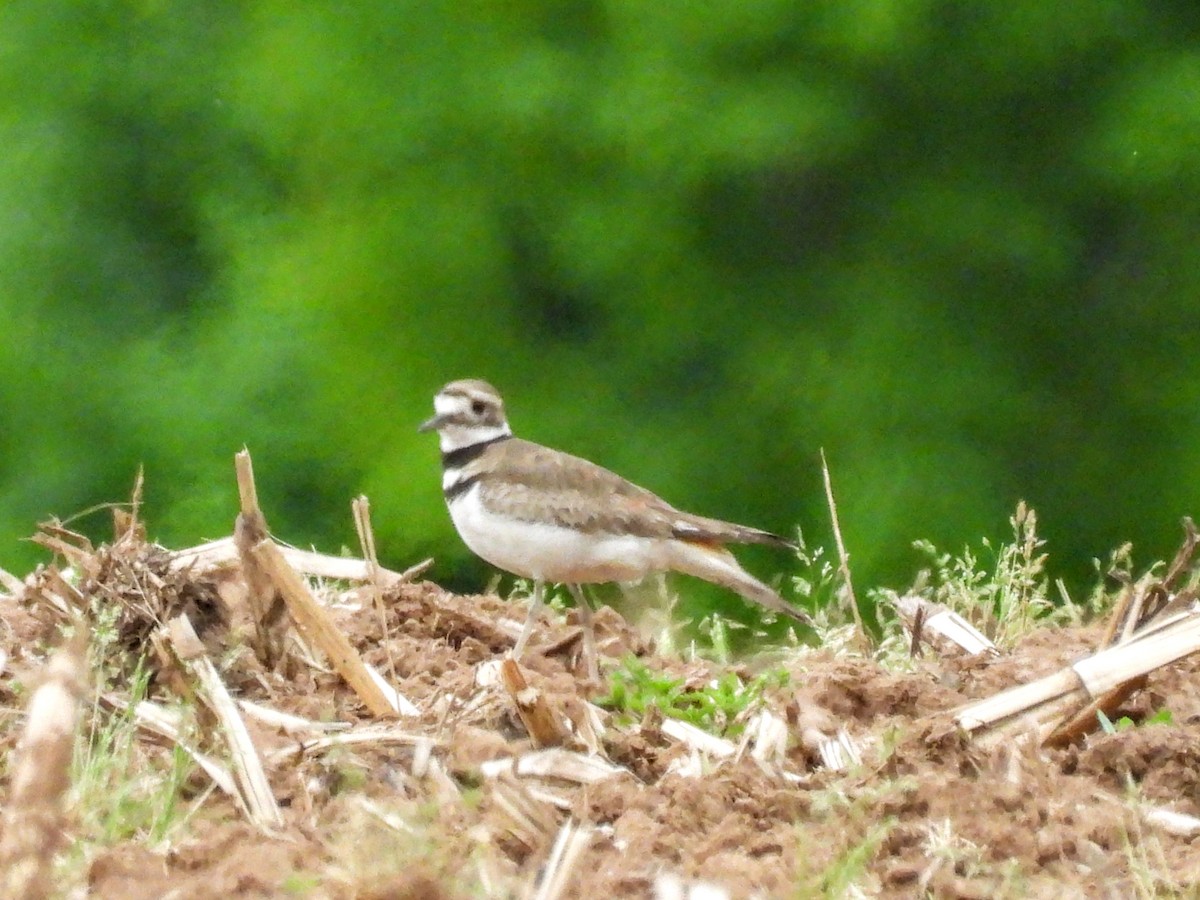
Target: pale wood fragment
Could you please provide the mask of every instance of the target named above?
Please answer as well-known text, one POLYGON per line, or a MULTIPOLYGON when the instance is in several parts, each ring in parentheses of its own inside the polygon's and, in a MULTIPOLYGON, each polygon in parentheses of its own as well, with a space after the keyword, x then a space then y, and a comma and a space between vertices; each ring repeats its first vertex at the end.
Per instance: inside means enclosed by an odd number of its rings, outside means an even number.
POLYGON ((415 717, 420 715, 420 709, 414 704, 395 687, 372 665, 364 662, 365 670, 387 699, 393 711, 403 716, 415 717))
POLYGON ((28 704, 26 722, 15 752, 15 761, 3 816, 3 833, 0 842, 0 896, 20 900, 41 900, 52 895, 55 856, 66 836, 63 802, 70 783, 70 766, 86 680, 86 640, 81 626, 77 637, 57 651, 46 667, 44 681, 33 691, 28 704))
POLYGON ((541 881, 533 895, 534 900, 559 900, 565 896, 572 876, 591 837, 592 830, 580 825, 572 819, 568 819, 561 827, 546 863, 541 881))
POLYGON ((553 807, 533 796, 528 786, 508 771, 496 777, 489 793, 490 798, 509 820, 507 831, 533 851, 544 847, 557 825, 558 815, 553 807))
POLYGON ((1104 651, 1074 664, 1073 669, 1093 697, 1115 688, 1124 682, 1164 666, 1200 649, 1200 615, 1185 615, 1171 626, 1104 651))
POLYGON ((1182 837, 1193 838, 1200 835, 1200 818, 1161 807, 1152 807, 1141 810, 1142 816, 1146 822, 1171 834, 1182 837))
POLYGON ((715 758, 730 758, 736 755, 737 747, 733 742, 713 735, 691 724, 678 719, 668 717, 663 719, 660 728, 663 734, 683 743, 693 749, 715 758))
POLYGON ((237 707, 204 649, 187 615, 183 614, 167 623, 171 644, 184 667, 198 680, 201 689, 199 694, 220 722, 222 734, 229 748, 239 796, 250 821, 263 831, 270 833, 282 828, 283 818, 263 768, 261 760, 237 707))
POLYGON ((831 523, 839 558, 839 572, 842 577, 845 594, 856 625, 858 637, 869 646, 875 643, 873 635, 865 628, 852 583, 849 557, 843 539, 831 479, 830 472, 823 447, 820 452, 825 493, 831 518, 831 523))
POLYGON ((780 765, 785 761, 789 734, 786 721, 768 709, 761 709, 746 726, 739 753, 748 748, 752 759, 761 764, 780 765))
POLYGON ((987 654, 996 655, 1000 652, 992 641, 959 614, 940 604, 934 603, 914 594, 908 594, 897 599, 896 606, 907 621, 912 622, 920 615, 922 633, 930 632, 951 643, 971 655, 987 654))
MULTIPOLYGON (((291 566, 303 575, 339 581, 366 582, 371 578, 366 562, 357 558, 337 556, 280 545, 281 551, 291 566)), ((239 557, 234 538, 230 536, 171 553, 171 567, 177 570, 191 569, 200 573, 237 564, 239 557)), ((400 573, 380 566, 379 575, 382 585, 387 588, 413 581, 433 564, 430 558, 421 561, 400 573)))
MULTIPOLYGON (((217 787, 236 801, 240 802, 237 782, 228 767, 224 766, 213 757, 200 751, 187 740, 181 732, 182 718, 178 711, 152 701, 142 700, 132 706, 132 715, 139 729, 143 732, 169 742, 183 751, 206 773, 217 787)), ((130 703, 124 698, 112 692, 101 695, 101 702, 113 710, 130 711, 130 703)))
POLYGON ((627 769, 597 757, 578 753, 560 748, 551 748, 525 754, 519 757, 507 757, 485 761, 479 768, 485 777, 496 778, 508 773, 524 777, 555 778, 578 784, 591 784, 613 776, 630 774, 627 769))
POLYGON ((374 534, 370 518, 370 507, 368 497, 361 495, 352 502, 352 512, 362 551, 368 577, 366 582, 379 623, 380 631, 388 662, 388 674, 394 678, 396 670, 391 647, 390 631, 383 601, 383 593, 381 569, 377 558, 374 534))
POLYGON ((249 700, 241 699, 237 703, 242 711, 248 718, 252 718, 264 725, 290 735, 311 735, 345 731, 351 728, 351 724, 347 722, 324 722, 312 720, 293 714, 284 712, 249 700))
POLYGON ((954 714, 954 721, 966 731, 972 731, 995 723, 1015 715, 1023 713, 1044 702, 1081 687, 1080 681, 1074 670, 1069 667, 1051 675, 1026 684, 1017 686, 962 708, 954 714))
POLYGON ((270 578, 283 597, 289 611, 305 639, 324 652, 338 673, 350 686, 373 715, 383 717, 393 716, 399 711, 369 672, 357 651, 333 621, 327 610, 318 602, 299 575, 288 565, 277 545, 269 539, 264 539, 249 549, 249 554, 270 578))
POLYGON ((562 745, 566 741, 568 734, 562 724, 562 716, 552 708, 542 692, 529 686, 518 664, 511 657, 504 659, 500 667, 501 680, 514 705, 517 713, 537 748, 562 745))
POLYGON ((23 592, 24 588, 24 582, 4 569, 0 567, 0 586, 11 595, 17 595, 23 592))
POLYGON ((251 646, 258 660, 270 670, 283 657, 285 637, 290 623, 286 614, 286 605, 279 588, 252 553, 253 548, 269 538, 268 526, 258 502, 251 458, 248 451, 244 449, 235 455, 235 466, 240 502, 240 511, 235 521, 234 538, 241 564, 242 576, 247 588, 247 599, 254 631, 251 646))
POLYGON ((1122 700, 1125 687, 1150 672, 1200 650, 1200 612, 1175 613, 1170 623, 1094 654, 1052 674, 960 708, 952 714, 955 723, 968 732, 991 726, 1028 731, 1032 725, 1040 742, 1053 738, 1057 743, 1072 728, 1072 720, 1080 715, 1080 709, 1093 701, 1100 707, 1122 700), (1065 730, 1058 730, 1063 721, 1065 730))
MULTIPOLYGON (((293 745, 278 748, 267 755, 273 763, 304 755, 309 755, 335 747, 363 745, 372 745, 383 746, 390 745, 415 746, 432 739, 422 734, 410 731, 395 725, 371 724, 333 734, 329 734, 298 741, 293 745)), ((441 746, 435 741, 435 745, 441 746)))

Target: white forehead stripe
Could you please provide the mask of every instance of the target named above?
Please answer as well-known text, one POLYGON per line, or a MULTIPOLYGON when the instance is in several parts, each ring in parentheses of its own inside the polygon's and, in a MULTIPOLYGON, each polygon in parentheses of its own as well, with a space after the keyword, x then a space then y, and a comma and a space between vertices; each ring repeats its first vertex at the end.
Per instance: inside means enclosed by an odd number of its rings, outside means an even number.
POLYGON ((437 394, 434 399, 434 408, 437 415, 444 415, 463 410, 467 407, 468 402, 466 398, 459 396, 452 396, 441 394, 437 394))

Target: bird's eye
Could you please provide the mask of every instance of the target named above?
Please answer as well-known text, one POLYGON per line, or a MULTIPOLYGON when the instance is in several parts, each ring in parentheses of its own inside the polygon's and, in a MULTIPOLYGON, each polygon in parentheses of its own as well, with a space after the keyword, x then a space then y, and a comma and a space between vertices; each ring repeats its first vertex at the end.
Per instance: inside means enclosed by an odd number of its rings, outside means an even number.
POLYGON ((477 415, 482 415, 486 409, 486 404, 480 400, 476 400, 472 402, 471 407, 473 414, 477 415))

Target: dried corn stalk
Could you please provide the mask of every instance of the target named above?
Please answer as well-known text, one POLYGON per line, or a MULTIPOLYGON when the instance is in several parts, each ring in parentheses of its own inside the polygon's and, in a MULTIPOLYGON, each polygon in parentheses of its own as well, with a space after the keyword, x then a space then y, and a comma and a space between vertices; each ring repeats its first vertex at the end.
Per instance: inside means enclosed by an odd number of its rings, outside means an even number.
POLYGON ((168 623, 171 643, 180 661, 199 682, 202 696, 222 726, 221 731, 230 751, 233 768, 239 790, 238 797, 244 806, 250 821, 267 833, 281 827, 283 822, 280 810, 264 771, 260 757, 237 707, 200 642, 187 616, 182 615, 168 623))
POLYGON ((1159 668, 1200 650, 1200 612, 1181 614, 1166 626, 1095 654, 1044 678, 1008 690, 960 709, 953 714, 954 723, 967 732, 990 728, 989 740, 996 741, 1019 732, 1035 730, 1039 743, 1055 737, 1056 729, 1073 719, 1079 710, 1097 698, 1104 696, 1159 668))
POLYGON ((569 736, 562 724, 562 717, 551 707, 543 692, 529 685, 515 660, 507 657, 500 666, 501 681, 513 702, 517 712, 535 746, 539 748, 562 745, 569 736))
POLYGON ((896 600, 896 606, 914 634, 914 646, 922 637, 931 636, 940 650, 945 649, 947 644, 957 647, 971 655, 986 653, 997 656, 999 652, 994 643, 959 614, 940 604, 933 603, 911 593, 896 600))
POLYGON ((1097 712, 1111 713, 1142 685, 1150 672, 1200 650, 1200 605, 1192 557, 1200 543, 1200 533, 1190 518, 1184 518, 1185 541, 1161 579, 1146 576, 1135 583, 1126 573, 1119 576, 1127 585, 1116 603, 1098 652, 1051 675, 958 709, 953 715, 956 725, 969 732, 989 729, 985 742, 995 743, 1019 733, 1034 733, 1039 743, 1062 746, 1099 725, 1097 712), (1179 586, 1189 574, 1189 584, 1179 586))
POLYGON ((534 900, 557 900, 568 895, 567 890, 582 853, 591 837, 592 829, 578 824, 569 818, 561 827, 544 868, 541 881, 533 895, 534 900))
POLYGON ((26 724, 17 748, 17 760, 3 817, 3 834, 0 840, 0 896, 30 900, 51 896, 54 857, 64 838, 63 797, 69 785, 69 770, 86 676, 84 639, 80 637, 60 649, 47 664, 45 680, 33 693, 29 701, 26 724))

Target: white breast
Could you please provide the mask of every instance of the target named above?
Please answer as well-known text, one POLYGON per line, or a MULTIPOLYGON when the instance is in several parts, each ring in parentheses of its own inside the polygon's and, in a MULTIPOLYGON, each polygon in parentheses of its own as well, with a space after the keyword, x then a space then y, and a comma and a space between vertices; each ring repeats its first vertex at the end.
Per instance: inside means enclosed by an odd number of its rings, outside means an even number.
POLYGON ((654 571, 665 569, 667 555, 662 541, 627 535, 592 535, 550 524, 525 522, 497 515, 484 508, 480 500, 480 488, 478 484, 450 503, 451 517, 462 539, 473 552, 493 565, 522 577, 559 583, 589 583, 636 580, 654 571))

